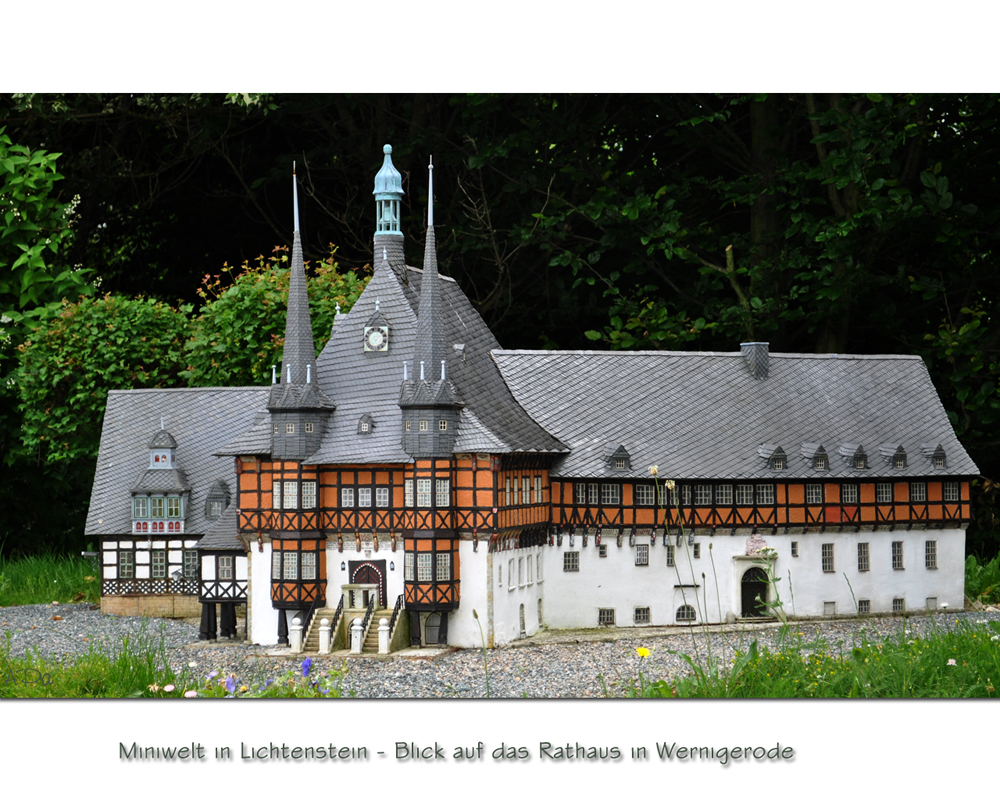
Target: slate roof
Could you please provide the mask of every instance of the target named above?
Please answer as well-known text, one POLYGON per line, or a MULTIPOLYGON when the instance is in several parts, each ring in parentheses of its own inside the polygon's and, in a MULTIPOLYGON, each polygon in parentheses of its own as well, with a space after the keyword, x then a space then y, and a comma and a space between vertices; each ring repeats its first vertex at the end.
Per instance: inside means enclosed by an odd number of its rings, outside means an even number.
POLYGON ((257 414, 265 408, 269 387, 242 388, 154 389, 109 392, 95 477, 85 530, 85 535, 127 535, 131 529, 131 488, 150 471, 167 475, 175 470, 148 470, 150 432, 160 428, 161 416, 177 444, 176 461, 191 488, 185 523, 185 538, 202 536, 211 525, 204 512, 207 495, 216 480, 231 481, 234 472, 232 459, 214 457, 213 453, 235 430, 250 428, 257 414))
POLYGON ((552 470, 553 477, 649 477, 649 465, 658 465, 660 479, 701 479, 852 478, 860 480, 941 474, 974 476, 979 470, 958 441, 921 358, 913 356, 879 356, 770 354, 767 379, 754 379, 741 353, 696 352, 494 351, 492 355, 515 397, 535 420, 572 449, 552 470), (611 470, 602 455, 607 442, 622 442, 632 458, 630 471, 611 470), (871 456, 886 442, 902 445, 907 454, 907 467, 895 470, 888 459, 871 456), (855 471, 838 450, 847 443, 869 452, 869 469, 855 471), (787 455, 785 471, 773 471, 759 452, 762 447, 780 446, 787 455), (927 457, 926 443, 942 443, 948 468, 935 470, 927 457), (820 444, 829 455, 829 471, 815 471, 808 455, 820 444))
POLYGON ((213 522, 209 523, 208 528, 197 545, 197 549, 210 550, 243 551, 242 545, 238 539, 238 510, 235 502, 231 502, 224 512, 213 522))
MULTIPOLYGON (((314 464, 407 463, 413 459, 402 449, 400 394, 406 360, 408 379, 419 374, 419 359, 416 355, 417 316, 423 271, 407 266, 405 283, 387 261, 380 261, 367 287, 349 313, 341 316, 317 362, 319 388, 336 404, 318 451, 304 463, 314 464), (390 327, 388 352, 364 353, 361 342, 365 323, 375 312, 376 298, 379 302, 379 312, 390 327), (369 434, 358 434, 358 421, 367 412, 377 424, 369 434)), ((461 413, 455 448, 460 452, 565 452, 565 447, 534 421, 514 400, 489 354, 499 343, 453 279, 438 275, 438 304, 448 380, 464 408, 461 413)), ((439 363, 434 377, 441 375, 439 363)), ((249 431, 245 442, 253 440, 249 431)))
POLYGON ((131 487, 132 493, 145 492, 182 492, 189 491, 191 487, 181 469, 147 469, 131 487))

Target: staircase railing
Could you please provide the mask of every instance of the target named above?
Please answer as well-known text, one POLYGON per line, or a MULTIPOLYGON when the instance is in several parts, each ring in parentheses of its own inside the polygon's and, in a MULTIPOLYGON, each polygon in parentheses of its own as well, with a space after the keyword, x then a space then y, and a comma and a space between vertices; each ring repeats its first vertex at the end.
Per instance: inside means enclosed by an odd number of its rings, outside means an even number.
POLYGON ((401 612, 404 608, 404 595, 400 594, 397 598, 389 624, 390 636, 390 644, 394 635, 397 622, 401 616, 401 612))
POLYGON ((370 626, 374 618, 374 614, 376 606, 376 598, 377 594, 373 594, 369 601, 366 613, 363 619, 362 628, 362 644, 367 638, 370 626))

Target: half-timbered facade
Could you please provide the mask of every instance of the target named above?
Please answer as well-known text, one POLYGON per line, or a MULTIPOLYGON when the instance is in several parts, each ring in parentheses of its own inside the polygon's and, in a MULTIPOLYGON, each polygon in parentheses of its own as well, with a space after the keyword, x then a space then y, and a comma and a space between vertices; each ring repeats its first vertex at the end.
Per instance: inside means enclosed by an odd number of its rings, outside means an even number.
MULTIPOLYGON (((346 647, 354 627, 367 637, 384 614, 396 643, 472 646, 502 644, 540 629, 692 624, 758 617, 777 601, 787 617, 896 613, 962 606, 965 528, 969 519, 969 481, 978 471, 958 441, 921 360, 917 357, 779 354, 760 342, 727 353, 504 351, 457 284, 438 272, 431 209, 422 270, 406 265, 398 215, 403 185, 388 148, 375 184, 374 274, 352 310, 338 318, 322 353, 315 355, 299 233, 293 236, 291 289, 283 360, 269 388, 231 390, 215 399, 236 406, 231 422, 191 452, 191 463, 214 465, 158 478, 164 503, 179 498, 176 537, 164 530, 165 547, 203 536, 198 578, 205 636, 215 635, 215 604, 226 632, 232 603, 247 599, 249 636, 257 643, 287 643, 300 623, 309 648, 315 641, 317 620, 331 620, 335 641, 346 647)), ((101 467, 122 445, 120 432, 106 423, 89 529, 105 537, 107 596, 125 581, 120 553, 157 537, 128 518, 127 533, 102 528, 114 478, 123 509, 152 514, 141 502, 149 477, 101 467)), ((112 393, 108 414, 125 402, 147 430, 160 413, 143 393, 112 393)), ((179 464, 190 463, 183 426, 168 415, 164 430, 173 436, 179 464)), ((201 403, 201 389, 155 395, 179 406, 201 403)))

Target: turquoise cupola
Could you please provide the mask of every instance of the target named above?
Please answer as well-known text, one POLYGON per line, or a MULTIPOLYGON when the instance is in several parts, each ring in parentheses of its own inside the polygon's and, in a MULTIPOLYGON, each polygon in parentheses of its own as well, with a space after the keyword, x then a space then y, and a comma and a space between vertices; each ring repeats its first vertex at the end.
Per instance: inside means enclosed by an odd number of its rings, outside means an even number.
POLYGON ((382 235, 403 236, 400 227, 400 203, 404 193, 402 187, 402 176, 394 166, 391 157, 392 149, 391 145, 387 144, 383 147, 384 157, 384 162, 382 167, 375 177, 374 192, 377 209, 377 215, 376 236, 382 235))

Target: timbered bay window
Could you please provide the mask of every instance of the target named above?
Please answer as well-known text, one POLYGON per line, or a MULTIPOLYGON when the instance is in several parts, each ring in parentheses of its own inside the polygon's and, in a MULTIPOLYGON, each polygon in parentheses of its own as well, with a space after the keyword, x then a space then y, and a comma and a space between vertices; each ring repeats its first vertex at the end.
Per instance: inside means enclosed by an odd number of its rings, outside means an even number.
POLYGON ((274 480, 272 486, 272 509, 296 510, 300 508, 300 491, 301 493, 301 509, 306 510, 315 509, 317 505, 317 485, 315 481, 298 481, 292 480, 284 481, 274 480))
POLYGON ((218 578, 221 580, 233 580, 233 556, 220 556, 218 559, 218 578))
POLYGON ((315 601, 325 599, 325 542, 321 539, 272 539, 271 589, 272 603, 276 608, 305 609, 315 601))
POLYGON ((416 483, 417 487, 417 507, 426 508, 431 507, 431 479, 417 479, 416 483))
POLYGON ((439 479, 436 479, 436 507, 443 508, 450 506, 450 479, 439 479))
POLYGON ((376 487, 376 507, 381 508, 387 508, 389 505, 389 489, 386 487, 376 487))
POLYGON ((459 602, 458 571, 458 540, 446 539, 410 539, 405 541, 404 564, 405 601, 407 608, 417 610, 449 610, 457 607, 459 602))
POLYGON ((414 507, 414 483, 413 479, 404 479, 404 505, 407 507, 414 507))

